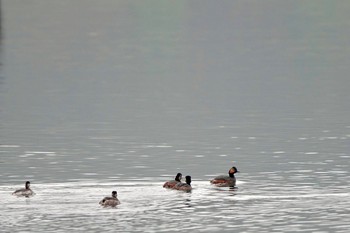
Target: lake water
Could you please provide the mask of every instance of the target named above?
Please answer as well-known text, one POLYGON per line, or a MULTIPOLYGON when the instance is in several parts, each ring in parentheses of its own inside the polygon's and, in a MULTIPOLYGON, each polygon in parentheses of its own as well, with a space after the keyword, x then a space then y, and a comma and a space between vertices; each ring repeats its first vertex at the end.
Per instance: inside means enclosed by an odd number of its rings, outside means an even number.
POLYGON ((165 1, 157 0, 137 1, 91 0, 31 1, 1 0, 0 29, 0 206, 1 232, 117 232, 234 232, 348 232, 350 215, 350 152, 350 67, 350 3, 346 1, 280 1, 276 0, 260 1, 165 1), (192 193, 163 189, 162 184, 178 172, 192 176, 192 193), (238 166, 237 189, 215 188, 208 183, 215 175, 226 174, 231 166, 238 166), (101 208, 97 202, 117 189, 121 205, 116 208, 101 208), (10 195, 14 190, 23 187, 26 180, 30 180, 36 195, 31 198, 17 198, 10 195))

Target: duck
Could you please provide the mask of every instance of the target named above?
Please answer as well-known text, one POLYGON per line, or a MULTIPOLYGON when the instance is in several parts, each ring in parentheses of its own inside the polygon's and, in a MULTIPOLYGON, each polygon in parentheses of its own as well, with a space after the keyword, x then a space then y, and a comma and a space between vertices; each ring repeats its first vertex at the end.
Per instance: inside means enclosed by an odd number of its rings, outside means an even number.
POLYGON ((14 195, 18 197, 27 197, 27 198, 34 195, 35 194, 30 188, 30 181, 26 181, 25 184, 25 188, 17 190, 11 194, 14 195))
POLYGON ((181 173, 177 173, 177 174, 174 180, 168 181, 164 183, 163 187, 166 188, 174 188, 176 184, 177 185, 179 183, 181 183, 182 175, 181 173))
POLYGON ((211 179, 210 183, 219 187, 235 187, 236 183, 236 177, 233 175, 238 172, 239 172, 236 167, 232 167, 228 172, 229 175, 222 175, 215 177, 212 181, 211 179))
POLYGON ((117 197, 117 191, 112 191, 112 196, 110 197, 106 197, 102 199, 99 203, 101 206, 108 207, 115 207, 117 205, 121 204, 117 197))
POLYGON ((174 187, 174 189, 179 190, 186 191, 188 192, 192 190, 191 183, 191 176, 187 176, 185 177, 186 179, 186 183, 177 183, 174 187))

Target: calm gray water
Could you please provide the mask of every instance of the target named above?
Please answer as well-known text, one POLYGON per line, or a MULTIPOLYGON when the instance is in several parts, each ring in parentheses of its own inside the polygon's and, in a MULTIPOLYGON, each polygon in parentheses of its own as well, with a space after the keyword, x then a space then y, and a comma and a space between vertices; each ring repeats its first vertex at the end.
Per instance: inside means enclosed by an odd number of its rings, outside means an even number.
POLYGON ((350 1, 281 1, 277 0, 229 1, 167 1, 63 0, 57 1, 35 0, 1 0, 0 40, 0 232, 117 232, 315 232, 348 232, 350 215, 349 151, 350 147, 350 66, 350 1), (193 192, 187 193, 162 189, 163 182, 173 178, 178 171, 192 176, 193 192), (233 164, 239 168, 237 189, 210 187, 209 180, 216 175, 225 174, 233 164), (116 189, 122 205, 111 209, 98 207, 98 201, 116 189), (14 190, 23 187, 25 180, 30 180, 36 195, 28 199, 10 196, 14 190))

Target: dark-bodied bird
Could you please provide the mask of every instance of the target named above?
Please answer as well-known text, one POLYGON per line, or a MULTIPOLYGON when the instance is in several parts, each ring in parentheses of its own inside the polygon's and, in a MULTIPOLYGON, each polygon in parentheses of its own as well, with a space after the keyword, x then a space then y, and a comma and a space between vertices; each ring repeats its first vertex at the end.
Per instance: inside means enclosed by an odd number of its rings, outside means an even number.
POLYGON ((26 181, 25 186, 25 188, 17 190, 11 194, 14 195, 18 197, 29 197, 34 195, 35 194, 30 188, 30 182, 28 181, 26 181))
POLYGON ((185 191, 187 191, 187 192, 192 190, 191 183, 191 176, 187 176, 185 177, 186 179, 186 183, 177 183, 174 187, 174 189, 185 191))
POLYGON ((117 191, 113 191, 111 197, 106 197, 102 199, 99 203, 101 206, 108 207, 115 207, 117 205, 121 204, 117 197, 117 191))
POLYGON ((182 175, 181 173, 177 173, 177 174, 174 180, 168 181, 164 183, 163 187, 166 188, 174 188, 176 184, 177 185, 179 183, 181 183, 182 175))
POLYGON ((212 181, 211 179, 210 183, 215 185, 219 187, 234 187, 236 184, 236 178, 234 174, 238 172, 239 172, 236 167, 232 167, 229 171, 228 174, 230 175, 222 175, 215 177, 212 181))

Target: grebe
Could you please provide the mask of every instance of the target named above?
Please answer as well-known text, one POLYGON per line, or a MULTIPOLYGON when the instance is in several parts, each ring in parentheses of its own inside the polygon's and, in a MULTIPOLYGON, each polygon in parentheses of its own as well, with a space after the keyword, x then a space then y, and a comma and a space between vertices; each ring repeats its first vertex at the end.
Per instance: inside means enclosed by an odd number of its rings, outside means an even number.
POLYGON ((174 180, 168 181, 164 183, 163 187, 166 188, 174 188, 175 185, 179 183, 181 183, 182 175, 181 173, 177 173, 177 174, 174 180))
POLYGON ((215 185, 219 187, 234 187, 236 184, 236 179, 234 175, 235 173, 239 172, 236 167, 232 167, 229 171, 228 174, 230 175, 223 175, 215 177, 214 179, 210 181, 210 183, 215 185))
POLYGON ((28 181, 26 181, 25 186, 25 188, 17 190, 11 194, 14 195, 18 197, 29 197, 34 195, 35 194, 30 188, 30 182, 28 181))
POLYGON ((101 206, 108 207, 115 207, 117 205, 121 204, 117 197, 117 191, 113 191, 111 197, 106 197, 102 199, 99 203, 101 206))
POLYGON ((186 179, 186 183, 177 183, 174 188, 175 189, 185 191, 190 191, 192 190, 191 183, 191 176, 187 176, 185 177, 186 179))

